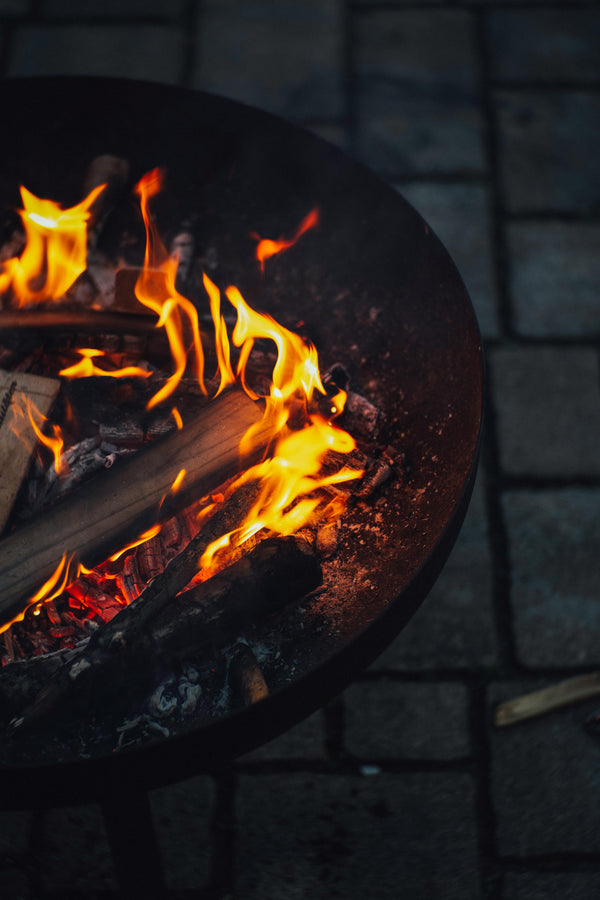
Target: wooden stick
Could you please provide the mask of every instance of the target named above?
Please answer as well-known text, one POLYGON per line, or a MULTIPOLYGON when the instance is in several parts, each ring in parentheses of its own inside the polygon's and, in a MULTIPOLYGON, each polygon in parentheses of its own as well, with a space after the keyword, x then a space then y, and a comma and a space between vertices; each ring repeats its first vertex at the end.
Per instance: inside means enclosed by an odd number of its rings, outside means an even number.
POLYGON ((600 671, 571 678, 550 687, 518 697, 512 700, 499 704, 495 712, 494 722, 497 727, 502 727, 533 718, 563 707, 584 701, 600 695, 600 671))
MULTIPOLYGON (((0 541, 0 625, 9 622, 24 609, 28 600, 54 573, 64 553, 90 567, 97 565, 162 518, 167 518, 202 494, 214 489, 240 469, 239 443, 248 428, 261 419, 262 409, 241 392, 234 390, 224 394, 204 407, 194 421, 153 444, 145 451, 118 462, 78 489, 55 507, 0 541), (182 469, 185 473, 180 491, 174 493, 170 490, 182 469)), ((264 431, 258 442, 266 445, 269 435, 264 431)))

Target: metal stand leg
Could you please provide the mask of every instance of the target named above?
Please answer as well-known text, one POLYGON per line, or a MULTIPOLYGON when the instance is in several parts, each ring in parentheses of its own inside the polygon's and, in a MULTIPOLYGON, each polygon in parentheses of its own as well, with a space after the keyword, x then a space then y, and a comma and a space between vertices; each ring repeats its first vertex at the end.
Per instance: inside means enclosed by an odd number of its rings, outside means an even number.
POLYGON ((118 799, 111 797, 103 802, 102 806, 108 839, 119 885, 123 898, 129 899, 141 897, 145 900, 165 900, 167 895, 160 851, 156 836, 148 796, 144 791, 119 791, 118 799))

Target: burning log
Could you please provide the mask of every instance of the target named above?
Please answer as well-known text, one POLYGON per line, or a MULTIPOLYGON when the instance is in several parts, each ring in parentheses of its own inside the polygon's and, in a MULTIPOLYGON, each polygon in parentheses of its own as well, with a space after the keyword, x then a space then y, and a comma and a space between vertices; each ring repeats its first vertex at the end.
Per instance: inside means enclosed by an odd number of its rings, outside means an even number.
MULTIPOLYGON (((169 580, 159 576, 147 589, 144 603, 139 600, 128 607, 92 638, 82 651, 69 657, 54 673, 35 699, 13 724, 12 733, 19 736, 62 713, 71 722, 74 708, 106 710, 112 715, 124 714, 133 705, 143 703, 168 668, 179 665, 190 659, 210 657, 281 609, 318 587, 322 578, 319 562, 306 541, 294 537, 266 539, 243 558, 209 580, 177 596, 170 595, 168 605, 163 598, 169 580), (157 581, 161 589, 152 590, 157 581)), ((240 688, 247 699, 251 684, 253 699, 258 699, 256 679, 241 676, 240 688)), ((235 665, 248 672, 248 654, 235 665)))
MULTIPOLYGON (((119 462, 73 492, 70 496, 43 515, 31 521, 0 542, 0 624, 5 624, 21 613, 28 598, 54 573, 62 555, 66 552, 89 567, 101 562, 135 536, 190 502, 191 493, 213 489, 239 470, 239 442, 249 427, 260 420, 262 409, 241 392, 230 390, 202 410, 195 420, 150 446, 147 450, 119 462), (182 489, 174 494, 171 489, 177 477, 184 469, 182 489)), ((268 441, 264 431, 258 443, 268 441)))

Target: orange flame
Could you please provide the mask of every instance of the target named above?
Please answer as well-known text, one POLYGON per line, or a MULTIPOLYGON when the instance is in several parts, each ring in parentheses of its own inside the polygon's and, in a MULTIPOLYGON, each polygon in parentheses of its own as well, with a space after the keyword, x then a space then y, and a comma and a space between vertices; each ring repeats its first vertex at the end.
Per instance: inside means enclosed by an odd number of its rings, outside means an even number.
POLYGON ((264 264, 265 260, 292 247, 303 234, 310 229, 317 226, 319 222, 319 208, 315 207, 302 221, 291 239, 287 240, 283 239, 276 240, 268 239, 261 239, 255 232, 250 236, 258 242, 255 252, 256 259, 260 263, 261 271, 264 272, 264 264))
POLYGON ((144 369, 134 366, 129 366, 113 370, 108 370, 98 367, 93 361, 94 358, 105 356, 104 351, 90 348, 83 348, 75 351, 82 357, 79 362, 59 371, 59 375, 67 378, 98 377, 126 378, 129 377, 142 377, 147 378, 151 373, 144 369))
POLYGON ((184 319, 191 332, 192 341, 191 350, 194 358, 197 379, 203 393, 207 393, 204 383, 204 359, 197 313, 193 304, 179 293, 175 288, 178 260, 169 256, 161 240, 149 210, 149 200, 161 190, 163 177, 160 169, 154 169, 143 177, 135 188, 139 196, 142 215, 146 231, 146 246, 144 267, 136 283, 135 293, 138 300, 158 315, 157 327, 164 326, 175 365, 175 371, 165 384, 148 402, 147 409, 152 408, 172 394, 186 371, 188 355, 183 329, 184 319))
POLYGON ((200 569, 211 567, 217 553, 226 547, 237 548, 260 531, 266 530, 271 534, 286 535, 294 533, 307 523, 322 499, 314 493, 321 488, 362 477, 362 472, 346 468, 327 476, 318 476, 324 459, 329 450, 349 454, 356 444, 350 435, 316 415, 310 417, 310 425, 300 431, 292 432, 279 440, 272 457, 245 471, 234 484, 234 488, 251 481, 259 481, 261 486, 259 496, 240 528, 216 540, 207 548, 200 561, 200 569))
POLYGON ((39 442, 52 452, 54 459, 55 472, 60 475, 67 465, 62 455, 64 444, 61 428, 54 423, 52 427, 54 437, 44 434, 41 428, 48 420, 29 396, 25 395, 25 410, 21 406, 17 403, 13 404, 15 418, 11 426, 12 430, 31 452, 33 447, 26 438, 25 433, 22 429, 17 428, 16 422, 17 418, 25 421, 25 411, 30 425, 39 442))
MULTIPOLYGON (((71 575, 71 569, 73 560, 73 556, 67 560, 67 554, 65 550, 62 556, 61 560, 53 573, 50 577, 42 586, 26 603, 22 611, 9 622, 0 627, 0 634, 4 633, 14 624, 23 620, 28 609, 33 606, 37 606, 50 601, 60 596, 70 582, 75 579, 71 575)), ((79 575, 79 568, 75 577, 79 575)))
POLYGON ((119 551, 109 557, 111 562, 117 561, 121 557, 130 550, 135 548, 145 543, 157 535, 161 531, 161 526, 157 524, 144 532, 138 539, 126 545, 119 551))
POLYGON ((102 185, 95 188, 84 200, 74 207, 64 210, 54 201, 38 198, 21 186, 21 193, 24 209, 19 212, 26 232, 26 246, 21 256, 10 258, 1 264, 0 279, 0 294, 11 288, 18 305, 22 306, 61 298, 86 267, 87 239, 87 221, 90 215, 90 207, 106 185, 102 185))
MULTIPOLYGON (((220 380, 217 394, 238 381, 253 400, 259 397, 247 384, 246 369, 256 341, 268 339, 275 343, 276 355, 262 423, 248 429, 240 444, 241 455, 254 449, 256 435, 268 425, 271 437, 269 454, 263 461, 242 473, 229 490, 252 481, 258 482, 258 498, 240 528, 222 536, 207 549, 199 563, 202 571, 212 567, 226 547, 235 550, 258 533, 289 535, 308 524, 319 507, 319 515, 324 507, 321 488, 362 477, 362 472, 345 467, 329 475, 322 474, 324 460, 329 452, 350 453, 356 445, 352 437, 329 421, 344 408, 345 392, 329 398, 323 385, 315 346, 277 323, 271 316, 252 310, 234 285, 225 289, 225 296, 238 315, 230 339, 221 309, 221 290, 204 274, 203 280, 215 329, 215 344, 220 380), (329 414, 327 418, 314 410, 319 397, 326 398, 329 414), (231 343, 238 353, 234 372, 231 343)), ((176 370, 147 404, 150 409, 173 394, 192 358, 202 393, 207 393, 204 381, 204 358, 195 306, 174 288, 178 262, 167 254, 149 210, 150 201, 162 188, 162 173, 157 168, 144 176, 136 186, 146 233, 145 265, 134 287, 137 300, 157 314, 156 327, 164 327, 176 370)), ((62 377, 108 376, 113 377, 149 376, 147 371, 134 366, 109 371, 98 367, 94 361, 103 351, 80 348, 80 362, 59 371, 62 377)), ((56 597, 84 570, 77 562, 77 575, 71 576, 74 564, 65 552, 53 576, 28 602, 26 608, 56 597)), ((289 248, 309 229, 319 224, 319 211, 317 207, 306 216, 290 240, 259 240, 255 255, 264 270, 264 260, 289 248)), ((159 533, 158 524, 109 558, 112 562, 159 533)), ((179 489, 187 472, 182 468, 171 487, 173 494, 179 489)), ((184 425, 177 407, 170 410, 178 429, 184 425)), ((332 515, 340 513, 340 502, 326 504, 332 515)), ((98 191, 83 201, 86 214, 98 191)), ((197 518, 208 515, 212 507, 207 505, 197 518)), ((222 502, 222 494, 212 495, 213 502, 222 502)))

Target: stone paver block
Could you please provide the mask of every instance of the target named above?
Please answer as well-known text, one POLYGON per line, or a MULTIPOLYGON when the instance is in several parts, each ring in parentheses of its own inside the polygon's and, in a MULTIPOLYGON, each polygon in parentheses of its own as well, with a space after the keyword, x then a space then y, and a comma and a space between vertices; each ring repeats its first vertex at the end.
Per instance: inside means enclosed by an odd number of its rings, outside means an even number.
POLYGON ((0 814, 0 856, 6 854, 25 853, 28 846, 28 840, 32 823, 32 814, 24 811, 2 811, 0 814))
POLYGON ((163 861, 166 882, 169 888, 184 890, 199 889, 207 883, 210 874, 211 846, 210 824, 214 802, 214 785, 212 779, 203 776, 184 781, 179 784, 155 790, 150 794, 155 826, 163 861))
POLYGON ((504 497, 504 508, 508 534, 512 581, 511 600, 519 659, 527 667, 557 667, 600 663, 600 609, 598 551, 600 544, 600 489, 566 489, 556 490, 507 492, 504 497))
POLYGON ((22 15, 26 14, 29 8, 29 0, 0 0, 0 16, 6 16, 22 15))
POLYGON ((456 773, 423 773, 407 775, 339 776, 300 774, 243 777, 239 780, 237 805, 240 840, 236 851, 237 893, 246 900, 298 900, 308 897, 325 900, 339 896, 348 900, 381 899, 399 896, 470 900, 479 897, 473 786, 470 776, 456 773))
POLYGON ((140 25, 131 26, 75 25, 63 25, 48 27, 17 27, 12 43, 8 70, 10 76, 69 75, 86 75, 134 78, 177 84, 181 73, 182 35, 178 29, 166 26, 140 25))
POLYGON ((14 867, 4 867, 0 865, 0 883, 3 895, 11 900, 31 900, 32 894, 30 887, 29 880, 25 871, 14 867))
POLYGON ((554 211, 559 212, 597 212, 600 208, 600 180, 597 176, 597 162, 600 151, 600 93, 575 91, 499 91, 496 96, 498 117, 501 171, 507 207, 512 212, 554 211))
POLYGON ((399 683, 380 681, 371 681, 364 683, 355 683, 344 693, 345 707, 345 747, 353 756, 379 760, 408 758, 437 760, 462 758, 471 754, 468 707, 469 697, 464 685, 453 683, 399 683))
POLYGON ((468 14, 461 10, 395 11, 386 10, 358 16, 354 24, 356 49, 358 148, 361 159, 388 177, 400 177, 414 172, 472 170, 482 170, 481 117, 478 109, 477 83, 472 22, 468 14))
POLYGON ((600 896, 600 872, 572 872, 564 873, 524 872, 522 873, 508 873, 505 877, 502 896, 503 900, 549 900, 549 898, 561 898, 565 900, 594 900, 600 896))
POLYGON ((454 668, 490 667, 496 664, 497 653, 492 600, 492 580, 491 557, 488 542, 483 487, 479 476, 467 515, 457 542, 441 574, 424 604, 396 639, 374 664, 373 669, 417 670, 421 671, 454 668))
POLYGON ((338 0, 308 0, 300 4, 290 0, 262 0, 248 4, 241 0, 210 0, 204 4, 198 32, 198 57, 192 83, 193 87, 214 92, 267 110, 295 120, 338 117, 343 111, 341 75, 342 69, 342 8, 338 0))
POLYGON ((77 890, 88 888, 91 884, 97 889, 115 889, 116 882, 102 815, 99 807, 95 805, 50 810, 44 817, 41 844, 37 847, 42 885, 45 890, 77 890))
MULTIPOLYGON (((582 725, 585 718, 597 710, 597 699, 577 706, 556 711, 544 717, 501 729, 491 729, 492 768, 492 796, 497 826, 497 844, 500 855, 522 857, 559 853, 600 853, 600 806, 597 801, 600 788, 599 742, 588 735, 582 725)), ((490 690, 490 704, 493 709, 498 703, 546 686, 551 682, 536 682, 497 683, 490 690)))
POLYGON ((489 200, 487 189, 483 186, 469 183, 443 184, 432 182, 399 184, 401 192, 423 217, 435 232, 451 255, 467 287, 484 337, 498 337, 499 329, 496 302, 496 292, 493 268, 489 200))
POLYGON ((185 6, 185 0, 129 0, 105 0, 100 4, 95 0, 42 0, 42 11, 44 15, 60 17, 65 16, 81 18, 91 16, 95 18, 108 17, 155 17, 174 18, 182 12, 185 6))
POLYGON ((498 416, 502 468, 510 475, 534 475, 544 477, 564 477, 593 476, 600 474, 600 396, 598 362, 596 352, 588 347, 505 347, 491 351, 489 355, 494 401, 498 416))
POLYGON ((510 252, 510 288, 517 330, 524 335, 537 336, 589 336, 600 331, 600 298, 598 292, 600 281, 600 226, 589 223, 536 222, 532 223, 514 223, 508 227, 508 241, 510 252))
POLYGON ((261 761, 285 759, 322 759, 325 752, 323 721, 323 712, 318 711, 278 737, 240 758, 242 762, 253 761, 261 761))
POLYGON ((498 10, 491 12, 488 19, 490 40, 492 51, 491 57, 493 74, 496 78, 509 82, 517 82, 530 80, 580 83, 584 81, 597 82, 600 77, 600 58, 597 50, 600 45, 600 11, 596 9, 544 9, 498 10))

